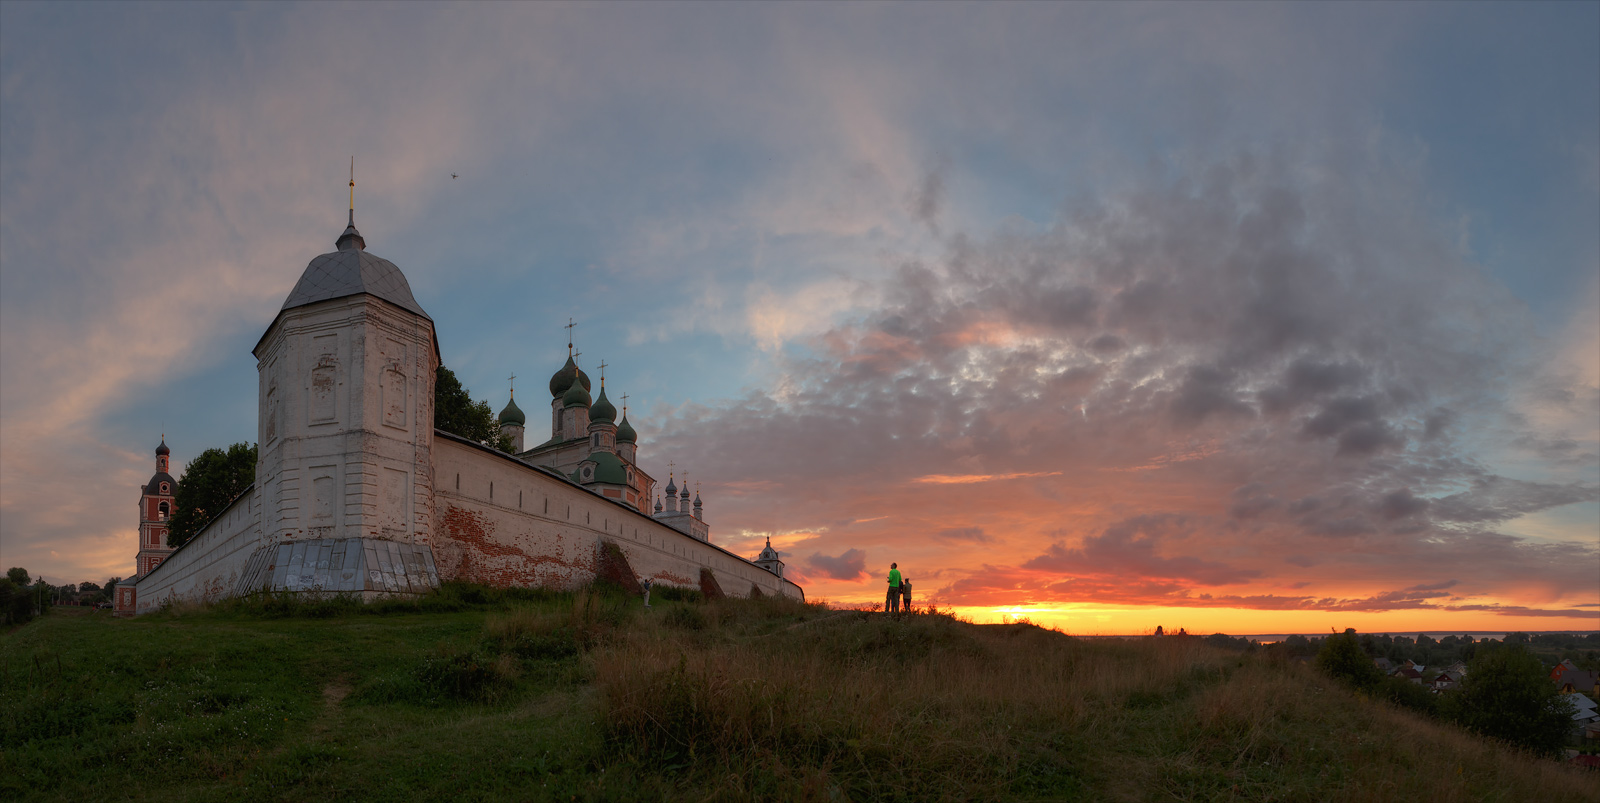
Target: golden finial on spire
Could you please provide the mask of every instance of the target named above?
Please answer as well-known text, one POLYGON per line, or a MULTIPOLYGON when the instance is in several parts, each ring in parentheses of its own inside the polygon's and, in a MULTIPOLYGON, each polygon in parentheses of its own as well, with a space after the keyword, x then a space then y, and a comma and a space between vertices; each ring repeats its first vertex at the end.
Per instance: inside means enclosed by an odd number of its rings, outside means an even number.
POLYGON ((349 207, 351 215, 351 220, 353 225, 353 196, 355 184, 353 178, 353 163, 354 159, 352 154, 350 165, 350 178, 349 182, 350 194, 350 203, 349 207))

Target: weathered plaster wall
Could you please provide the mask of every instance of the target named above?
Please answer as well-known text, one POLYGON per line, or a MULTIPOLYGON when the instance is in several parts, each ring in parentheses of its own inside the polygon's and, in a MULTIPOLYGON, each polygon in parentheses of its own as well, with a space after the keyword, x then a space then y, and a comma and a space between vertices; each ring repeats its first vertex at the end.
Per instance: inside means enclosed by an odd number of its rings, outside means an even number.
POLYGON ((433 388, 438 363, 430 320, 370 295, 360 294, 282 311, 257 346, 259 385, 259 453, 256 477, 268 512, 265 529, 275 541, 356 537, 425 545, 432 520, 429 451, 433 433, 433 388))
POLYGON ((439 434, 433 442, 436 523, 431 542, 440 580, 458 579, 495 585, 577 587, 594 579, 600 539, 610 539, 622 549, 635 573, 654 582, 698 589, 701 566, 712 568, 722 588, 731 596, 748 597, 753 583, 765 593, 804 599, 801 587, 716 546, 698 540, 659 523, 618 502, 614 502, 506 456, 439 434))
POLYGON ((235 500, 232 505, 180 549, 172 553, 152 571, 138 581, 136 595, 137 613, 147 613, 156 610, 168 599, 211 601, 230 595, 251 554, 262 544, 260 488, 253 488, 235 500))

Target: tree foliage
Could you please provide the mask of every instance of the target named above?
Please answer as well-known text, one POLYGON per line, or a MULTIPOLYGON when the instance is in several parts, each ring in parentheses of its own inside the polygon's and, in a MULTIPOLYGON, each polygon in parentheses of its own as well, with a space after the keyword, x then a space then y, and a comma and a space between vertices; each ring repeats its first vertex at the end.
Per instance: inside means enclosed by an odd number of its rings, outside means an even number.
POLYGON ((1370 691, 1382 681, 1383 675, 1374 664, 1372 659, 1363 651, 1354 629, 1347 629, 1344 633, 1330 636, 1324 642, 1315 659, 1317 668, 1327 674, 1360 690, 1370 691))
POLYGON ((434 416, 434 427, 510 454, 513 448, 511 438, 501 434, 498 422, 487 400, 473 401, 471 395, 451 370, 440 364, 436 374, 434 416))
POLYGON ((0 579, 0 623, 11 625, 19 625, 29 622, 49 605, 51 589, 46 583, 40 582, 29 584, 30 577, 25 569, 18 567, 9 570, 6 576, 0 579))
POLYGON ((222 512, 232 500, 254 483, 258 447, 237 442, 225 450, 217 448, 206 449, 187 465, 175 492, 176 511, 168 523, 167 544, 175 549, 190 541, 214 517, 222 512))
POLYGON ((1522 645, 1512 645, 1480 651, 1470 664, 1460 686, 1443 696, 1440 707, 1443 715, 1469 729, 1489 737, 1500 739, 1541 754, 1554 754, 1560 750, 1573 725, 1571 704, 1549 679, 1547 669, 1522 645))

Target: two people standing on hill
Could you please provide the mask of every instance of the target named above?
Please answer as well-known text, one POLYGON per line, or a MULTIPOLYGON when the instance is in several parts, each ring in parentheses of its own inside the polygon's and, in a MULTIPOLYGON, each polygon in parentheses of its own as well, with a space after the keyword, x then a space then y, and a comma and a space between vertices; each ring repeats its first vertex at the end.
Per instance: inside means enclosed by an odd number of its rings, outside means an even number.
POLYGON ((891 567, 888 577, 888 589, 885 607, 885 611, 891 613, 900 612, 902 598, 904 601, 904 610, 909 612, 911 605, 911 585, 909 579, 903 578, 896 563, 891 563, 891 567))

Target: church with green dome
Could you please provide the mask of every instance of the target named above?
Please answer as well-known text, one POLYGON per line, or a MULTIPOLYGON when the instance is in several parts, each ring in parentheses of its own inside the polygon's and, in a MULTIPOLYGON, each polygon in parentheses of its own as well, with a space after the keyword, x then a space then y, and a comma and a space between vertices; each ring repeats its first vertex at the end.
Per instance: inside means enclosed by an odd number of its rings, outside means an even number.
POLYGON ((701 541, 709 541, 709 527, 704 521, 702 500, 686 486, 680 489, 670 476, 664 503, 655 492, 657 480, 639 467, 637 433, 623 408, 619 421, 617 408, 608 396, 602 368, 598 393, 592 396, 593 380, 577 365, 570 342, 567 362, 551 376, 548 387, 551 398, 551 433, 549 439, 533 447, 525 447, 526 415, 515 403, 514 393, 499 415, 500 430, 511 440, 517 460, 557 472, 604 498, 616 500, 701 541))

